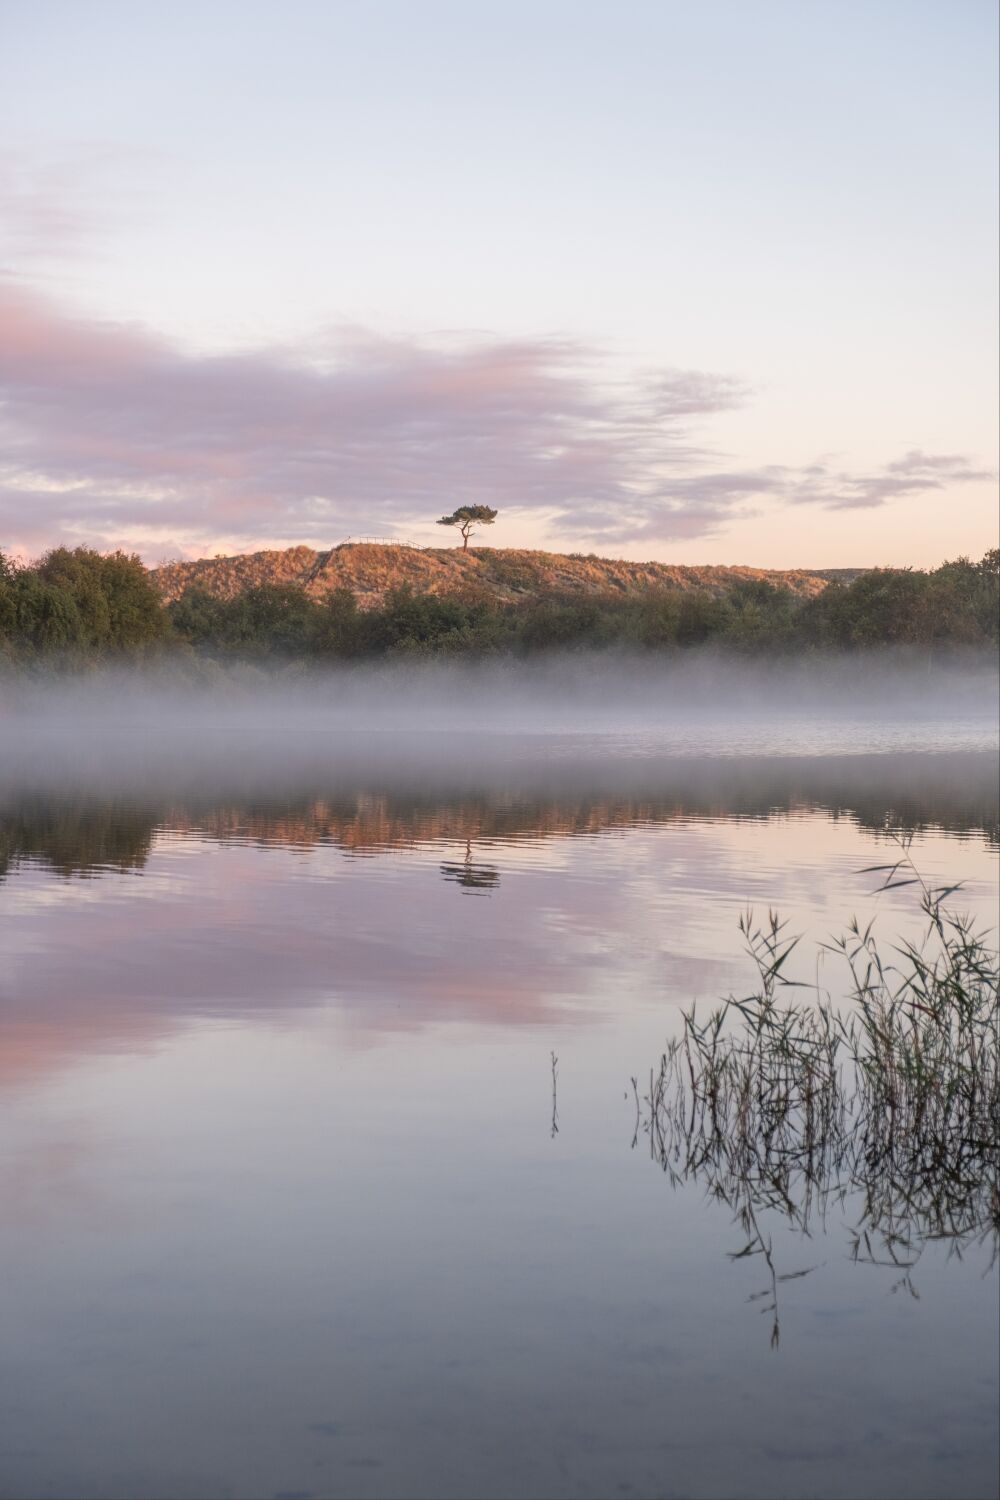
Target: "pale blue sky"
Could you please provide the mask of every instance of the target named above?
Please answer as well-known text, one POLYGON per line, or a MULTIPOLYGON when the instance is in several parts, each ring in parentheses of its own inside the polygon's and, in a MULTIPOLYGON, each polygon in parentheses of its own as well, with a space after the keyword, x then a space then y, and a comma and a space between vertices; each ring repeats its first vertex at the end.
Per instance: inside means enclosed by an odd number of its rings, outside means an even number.
MULTIPOLYGON (((110 443, 94 471, 79 447, 44 462, 60 419, 54 390, 41 412, 14 371, 20 478, 8 479, 0 540, 35 545, 93 530, 147 552, 217 550, 362 532, 426 536, 434 515, 463 499, 463 467, 485 459, 466 487, 484 499, 505 443, 523 456, 493 492, 505 515, 490 542, 777 565, 931 561, 994 543, 996 486, 982 474, 996 466, 996 7, 985 0, 692 3, 202 3, 0 2, 0 265, 8 292, 42 294, 55 349, 58 319, 75 314, 99 343, 108 319, 139 323, 160 341, 139 363, 160 370, 170 343, 172 395, 212 378, 212 462, 201 477, 183 426, 156 427, 157 463, 134 459, 135 410, 126 442, 112 406, 71 410, 132 448, 116 472, 110 443), (303 431, 314 460, 300 493, 271 448, 257 475, 220 470, 219 451, 236 440, 222 419, 246 389, 225 387, 220 355, 239 349, 255 362, 253 413, 263 423, 279 368, 337 364, 329 329, 352 327, 351 394, 397 378, 398 352, 409 392, 440 349, 472 351, 454 407, 439 392, 432 420, 441 453, 451 424, 468 441, 454 465, 408 443, 395 460, 324 486, 341 453, 303 431), (665 368, 727 376, 748 388, 743 402, 670 398, 666 449, 620 384, 665 368), (496 373, 498 343, 533 350, 486 411, 468 392, 496 373), (552 388, 540 374, 551 338, 573 343, 552 388), (549 491, 543 463, 566 446, 573 460, 549 491), (596 420, 603 448, 588 490, 585 451, 596 420), (586 527, 602 506, 619 507, 614 527, 586 527), (557 430, 539 426, 557 404, 557 430), (179 468, 163 454, 188 449, 179 468)), ((403 417, 382 393, 376 447, 394 453, 403 417)))

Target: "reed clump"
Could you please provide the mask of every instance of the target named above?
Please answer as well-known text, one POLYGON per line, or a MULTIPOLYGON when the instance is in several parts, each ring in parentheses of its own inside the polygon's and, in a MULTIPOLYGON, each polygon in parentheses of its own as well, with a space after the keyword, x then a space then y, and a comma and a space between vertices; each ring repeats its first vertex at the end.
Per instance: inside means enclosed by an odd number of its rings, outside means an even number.
POLYGON ((883 950, 872 927, 852 923, 846 935, 824 947, 846 964, 847 993, 835 1003, 818 985, 805 1003, 788 1003, 787 963, 797 944, 774 912, 761 924, 748 912, 740 927, 760 978, 756 992, 744 999, 730 998, 702 1019, 693 1007, 652 1073, 644 1101, 633 1078, 637 1110, 636 1135, 647 1132, 652 1155, 675 1184, 695 1180, 732 1209, 747 1238, 737 1255, 762 1254, 771 1273, 777 1343, 777 1272, 758 1216, 772 1210, 807 1235, 834 1205, 846 1208, 854 1257, 899 1267, 905 1280, 928 1240, 946 1240, 957 1254, 973 1241, 987 1244, 994 1261, 1000 1240, 1000 1051, 997 956, 970 920, 950 908, 958 887, 930 887, 919 877, 904 841, 899 862, 875 868, 885 877, 881 889, 914 886, 926 924, 922 939, 883 950))

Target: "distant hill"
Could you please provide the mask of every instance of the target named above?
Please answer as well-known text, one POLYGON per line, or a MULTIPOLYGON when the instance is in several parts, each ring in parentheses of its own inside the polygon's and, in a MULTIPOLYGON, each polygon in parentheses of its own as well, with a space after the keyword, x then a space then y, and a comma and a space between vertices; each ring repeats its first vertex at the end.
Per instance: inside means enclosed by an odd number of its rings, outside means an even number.
POLYGON ((641 563, 598 557, 527 550, 487 548, 419 548, 400 544, 345 543, 323 552, 301 545, 284 550, 165 564, 150 574, 166 604, 176 599, 193 584, 218 597, 230 598, 248 588, 265 584, 299 585, 312 598, 321 598, 337 588, 350 588, 363 608, 379 605, 387 591, 408 583, 416 592, 438 594, 483 593, 502 603, 544 594, 635 594, 658 588, 707 591, 720 596, 741 580, 765 580, 806 598, 822 591, 833 578, 846 583, 864 570, 771 570, 740 566, 685 566, 654 562, 641 563))

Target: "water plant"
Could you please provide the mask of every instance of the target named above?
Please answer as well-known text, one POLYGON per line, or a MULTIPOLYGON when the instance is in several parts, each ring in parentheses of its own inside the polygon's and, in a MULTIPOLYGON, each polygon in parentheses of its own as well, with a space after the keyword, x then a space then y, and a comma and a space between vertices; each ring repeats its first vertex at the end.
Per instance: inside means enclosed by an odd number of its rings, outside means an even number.
POLYGON ((699 1182, 711 1197, 729 1206, 746 1239, 733 1258, 760 1254, 768 1266, 773 1345, 779 1343, 778 1284, 807 1270, 779 1276, 762 1217, 771 1210, 807 1236, 836 1206, 848 1217, 852 1257, 898 1268, 900 1284, 914 1293, 912 1270, 929 1241, 946 1241, 955 1255, 973 1243, 986 1245, 992 1265, 1000 1248, 1000 1035, 998 1031, 998 961, 985 936, 950 904, 960 887, 926 885, 913 863, 908 839, 900 838, 900 859, 871 869, 883 877, 880 891, 914 886, 925 922, 923 938, 883 949, 873 927, 853 921, 845 935, 821 947, 844 963, 847 983, 839 998, 788 977, 788 961, 798 944, 774 911, 761 924, 747 911, 739 926, 758 974, 758 988, 747 998, 730 997, 702 1019, 692 1006, 651 1076, 644 1100, 635 1078, 636 1134, 647 1134, 652 1157, 675 1184, 699 1182), (804 1004, 787 1002, 792 987, 812 990, 804 1004))

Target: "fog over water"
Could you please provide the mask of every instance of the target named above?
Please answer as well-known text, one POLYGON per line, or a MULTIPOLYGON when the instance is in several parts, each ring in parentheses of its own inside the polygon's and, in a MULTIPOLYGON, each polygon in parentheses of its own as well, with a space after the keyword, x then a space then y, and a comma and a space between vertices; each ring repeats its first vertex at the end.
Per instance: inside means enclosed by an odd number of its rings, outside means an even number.
POLYGON ((957 653, 945 663, 902 654, 801 658, 768 665, 696 652, 665 664, 624 656, 555 656, 528 663, 453 664, 410 662, 330 670, 264 672, 254 667, 188 663, 143 671, 102 671, 72 676, 9 677, 0 683, 0 777, 7 781, 129 783, 138 775, 195 785, 201 776, 249 779, 339 770, 346 776, 374 767, 400 780, 415 775, 423 784, 556 760, 567 775, 573 762, 616 762, 666 754, 704 756, 848 754, 894 750, 988 749, 996 744, 999 697, 995 660, 986 653, 957 653))

